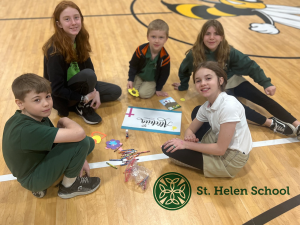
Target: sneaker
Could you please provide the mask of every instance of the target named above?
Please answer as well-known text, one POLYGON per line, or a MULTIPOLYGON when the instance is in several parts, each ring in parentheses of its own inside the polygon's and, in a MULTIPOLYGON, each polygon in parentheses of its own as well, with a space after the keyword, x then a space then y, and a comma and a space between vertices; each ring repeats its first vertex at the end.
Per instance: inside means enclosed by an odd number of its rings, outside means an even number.
POLYGON ((47 189, 46 189, 42 191, 32 192, 33 195, 38 198, 42 198, 46 195, 47 191, 47 189))
POLYGON ((80 177, 78 176, 75 181, 71 186, 67 188, 61 183, 59 186, 58 196, 61 198, 66 199, 74 197, 80 195, 84 195, 89 194, 95 191, 100 185, 100 178, 96 177, 86 177, 88 176, 80 177))
POLYGON ((90 103, 88 103, 82 106, 80 103, 76 106, 76 113, 83 118, 84 121, 89 124, 96 124, 101 122, 102 120, 102 119, 95 111, 91 106, 90 108, 90 103))
POLYGON ((300 125, 298 125, 295 130, 295 134, 298 140, 300 140, 300 125))
POLYGON ((272 124, 269 128, 275 132, 288 136, 293 136, 295 132, 295 127, 291 124, 284 122, 280 120, 275 117, 272 117, 273 123, 272 124))

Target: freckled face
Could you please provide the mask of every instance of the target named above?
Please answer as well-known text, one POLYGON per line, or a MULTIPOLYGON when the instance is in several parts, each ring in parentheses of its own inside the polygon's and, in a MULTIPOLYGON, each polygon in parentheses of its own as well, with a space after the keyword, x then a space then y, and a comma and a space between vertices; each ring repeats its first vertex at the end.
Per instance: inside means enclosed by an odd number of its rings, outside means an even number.
POLYGON ((69 36, 70 36, 74 41, 81 29, 81 19, 80 14, 78 10, 70 7, 68 7, 60 13, 60 18, 58 22, 57 20, 57 25, 58 27, 63 29, 67 34, 69 36))

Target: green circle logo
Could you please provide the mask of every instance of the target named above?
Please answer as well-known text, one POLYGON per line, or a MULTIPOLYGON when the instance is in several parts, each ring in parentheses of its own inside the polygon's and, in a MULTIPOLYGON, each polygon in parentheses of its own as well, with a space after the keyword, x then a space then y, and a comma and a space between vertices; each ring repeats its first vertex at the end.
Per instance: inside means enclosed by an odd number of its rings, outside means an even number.
POLYGON ((164 174, 157 179, 154 185, 153 190, 153 194, 156 201, 162 208, 169 210, 177 210, 185 206, 189 201, 192 193, 191 186, 187 178, 182 175, 178 173, 173 172, 169 172, 164 174))

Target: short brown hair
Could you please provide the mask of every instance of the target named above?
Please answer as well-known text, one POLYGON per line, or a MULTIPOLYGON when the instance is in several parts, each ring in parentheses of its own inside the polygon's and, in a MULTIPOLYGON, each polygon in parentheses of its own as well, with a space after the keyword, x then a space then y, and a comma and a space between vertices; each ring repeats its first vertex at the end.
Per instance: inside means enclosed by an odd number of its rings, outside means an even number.
POLYGON ((147 37, 152 30, 157 30, 164 31, 166 32, 166 36, 169 37, 169 28, 168 24, 164 21, 160 19, 157 19, 153 21, 149 24, 147 32, 147 37))
POLYGON ((195 84, 195 73, 202 68, 204 68, 212 70, 219 78, 222 77, 223 77, 224 81, 222 85, 220 85, 220 87, 222 92, 226 90, 225 89, 227 82, 227 74, 225 72, 217 62, 211 61, 205 61, 197 66, 194 70, 193 75, 193 80, 195 84))
POLYGON ((27 93, 33 91, 38 94, 43 92, 48 93, 52 93, 51 89, 50 82, 44 78, 32 73, 28 73, 20 76, 15 79, 12 84, 12 90, 16 99, 23 101, 27 93))

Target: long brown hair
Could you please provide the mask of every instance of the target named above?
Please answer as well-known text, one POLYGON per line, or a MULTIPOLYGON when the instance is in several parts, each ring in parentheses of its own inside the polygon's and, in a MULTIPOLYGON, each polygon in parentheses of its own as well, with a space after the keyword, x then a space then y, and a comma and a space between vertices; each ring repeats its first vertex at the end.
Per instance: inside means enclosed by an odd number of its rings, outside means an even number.
POLYGON ((91 50, 91 46, 89 42, 89 35, 88 31, 84 28, 84 19, 82 14, 79 8, 76 4, 71 1, 61 1, 56 7, 52 16, 52 23, 54 27, 55 31, 54 33, 43 46, 42 48, 44 55, 48 58, 47 52, 52 45, 53 47, 53 52, 49 55, 53 55, 57 53, 61 54, 64 58, 67 63, 74 61, 79 62, 83 62, 87 60, 90 54, 91 50), (60 14, 68 7, 75 8, 79 12, 81 19, 81 29, 77 36, 75 40, 76 44, 76 51, 74 48, 74 44, 72 40, 66 33, 63 29, 58 27, 57 21, 60 21, 60 14))
POLYGON ((217 20, 208 20, 202 27, 201 31, 200 32, 197 37, 197 39, 193 46, 189 51, 192 50, 194 60, 193 63, 194 67, 197 67, 198 64, 204 62, 202 61, 206 61, 205 51, 209 49, 204 45, 204 37, 207 31, 211 26, 215 28, 217 33, 221 36, 223 37, 223 38, 216 51, 216 56, 218 64, 223 68, 224 68, 228 60, 230 51, 230 47, 225 37, 225 35, 223 27, 221 23, 217 20))

